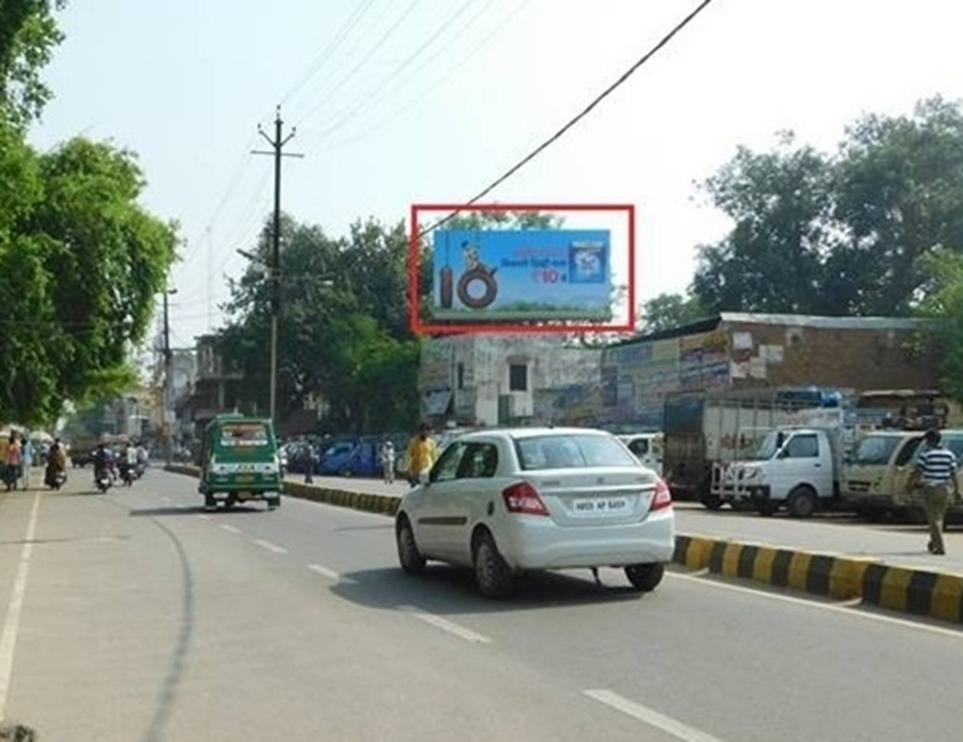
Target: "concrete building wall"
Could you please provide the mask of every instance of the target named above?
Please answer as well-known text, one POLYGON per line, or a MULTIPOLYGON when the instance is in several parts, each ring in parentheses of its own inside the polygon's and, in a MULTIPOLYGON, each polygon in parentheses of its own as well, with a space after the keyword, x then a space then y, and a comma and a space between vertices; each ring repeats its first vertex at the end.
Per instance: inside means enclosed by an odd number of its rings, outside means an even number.
POLYGON ((471 334, 432 339, 426 343, 419 376, 419 386, 425 415, 436 420, 451 419, 462 425, 495 425, 510 422, 539 422, 536 412, 536 399, 540 390, 565 385, 580 380, 597 381, 601 354, 599 350, 565 347, 560 336, 506 335, 471 334))

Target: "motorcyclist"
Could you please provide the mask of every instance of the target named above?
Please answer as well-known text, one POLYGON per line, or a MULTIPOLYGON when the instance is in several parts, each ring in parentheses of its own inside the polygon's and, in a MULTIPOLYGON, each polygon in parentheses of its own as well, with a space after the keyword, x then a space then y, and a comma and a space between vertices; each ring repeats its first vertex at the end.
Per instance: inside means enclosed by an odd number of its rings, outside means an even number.
POLYGON ((105 443, 100 442, 93 454, 94 474, 95 483, 101 476, 105 471, 107 475, 112 481, 114 478, 114 464, 115 462, 113 452, 107 447, 105 443))
POLYGON ((55 487, 57 482, 58 477, 62 475, 65 480, 66 472, 66 453, 64 447, 59 438, 54 440, 49 450, 45 470, 45 484, 50 487, 55 487))
POLYGON ((121 477, 126 486, 131 486, 135 477, 135 472, 137 465, 137 455, 136 448, 132 445, 128 443, 121 452, 119 456, 119 466, 121 477))

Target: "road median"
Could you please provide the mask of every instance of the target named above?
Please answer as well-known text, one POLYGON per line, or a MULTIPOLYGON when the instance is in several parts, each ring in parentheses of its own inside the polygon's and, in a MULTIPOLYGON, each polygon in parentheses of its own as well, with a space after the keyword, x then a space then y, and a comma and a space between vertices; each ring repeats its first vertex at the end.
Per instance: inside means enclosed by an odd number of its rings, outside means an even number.
MULTIPOLYGON (((846 556, 710 536, 679 534, 676 538, 675 563, 694 571, 707 570, 711 573, 730 578, 745 579, 776 587, 800 591, 840 601, 859 600, 865 604, 900 612, 963 624, 963 576, 926 569, 889 565, 879 558, 846 556)), ((285 495, 322 503, 390 516, 396 512, 400 500, 398 496, 369 493, 286 481, 283 486, 285 495)), ((197 477, 200 471, 195 466, 173 465, 165 468, 170 472, 197 477)))

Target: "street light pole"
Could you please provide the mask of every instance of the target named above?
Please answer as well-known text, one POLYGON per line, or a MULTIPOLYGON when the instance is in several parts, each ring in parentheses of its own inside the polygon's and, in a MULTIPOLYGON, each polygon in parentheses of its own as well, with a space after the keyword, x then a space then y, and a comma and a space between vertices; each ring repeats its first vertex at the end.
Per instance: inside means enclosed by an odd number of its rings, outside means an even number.
POLYGON ((173 367, 172 360, 172 352, 170 344, 169 309, 168 295, 178 292, 176 289, 165 289, 163 295, 163 341, 164 371, 163 406, 163 427, 165 442, 165 456, 167 467, 171 466, 173 462, 173 443, 172 386, 173 367))

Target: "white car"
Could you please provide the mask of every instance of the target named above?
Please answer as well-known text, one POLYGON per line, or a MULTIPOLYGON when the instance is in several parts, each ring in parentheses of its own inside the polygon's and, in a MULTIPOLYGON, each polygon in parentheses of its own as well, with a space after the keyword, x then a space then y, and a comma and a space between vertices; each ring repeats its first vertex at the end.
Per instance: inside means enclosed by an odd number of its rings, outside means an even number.
POLYGON ((662 477, 663 447, 664 436, 660 433, 637 433, 635 434, 622 434, 618 436, 628 447, 643 465, 654 471, 662 477))
POLYGON ((628 580, 638 591, 652 591, 659 583, 674 552, 674 515, 669 487, 657 474, 642 465, 619 438, 605 431, 582 428, 521 428, 479 431, 463 435, 448 446, 423 481, 403 497, 396 516, 396 538, 400 564, 407 573, 420 573, 430 559, 473 568, 480 593, 489 597, 502 597, 510 593, 514 574, 527 570, 613 567, 624 568, 628 580))

